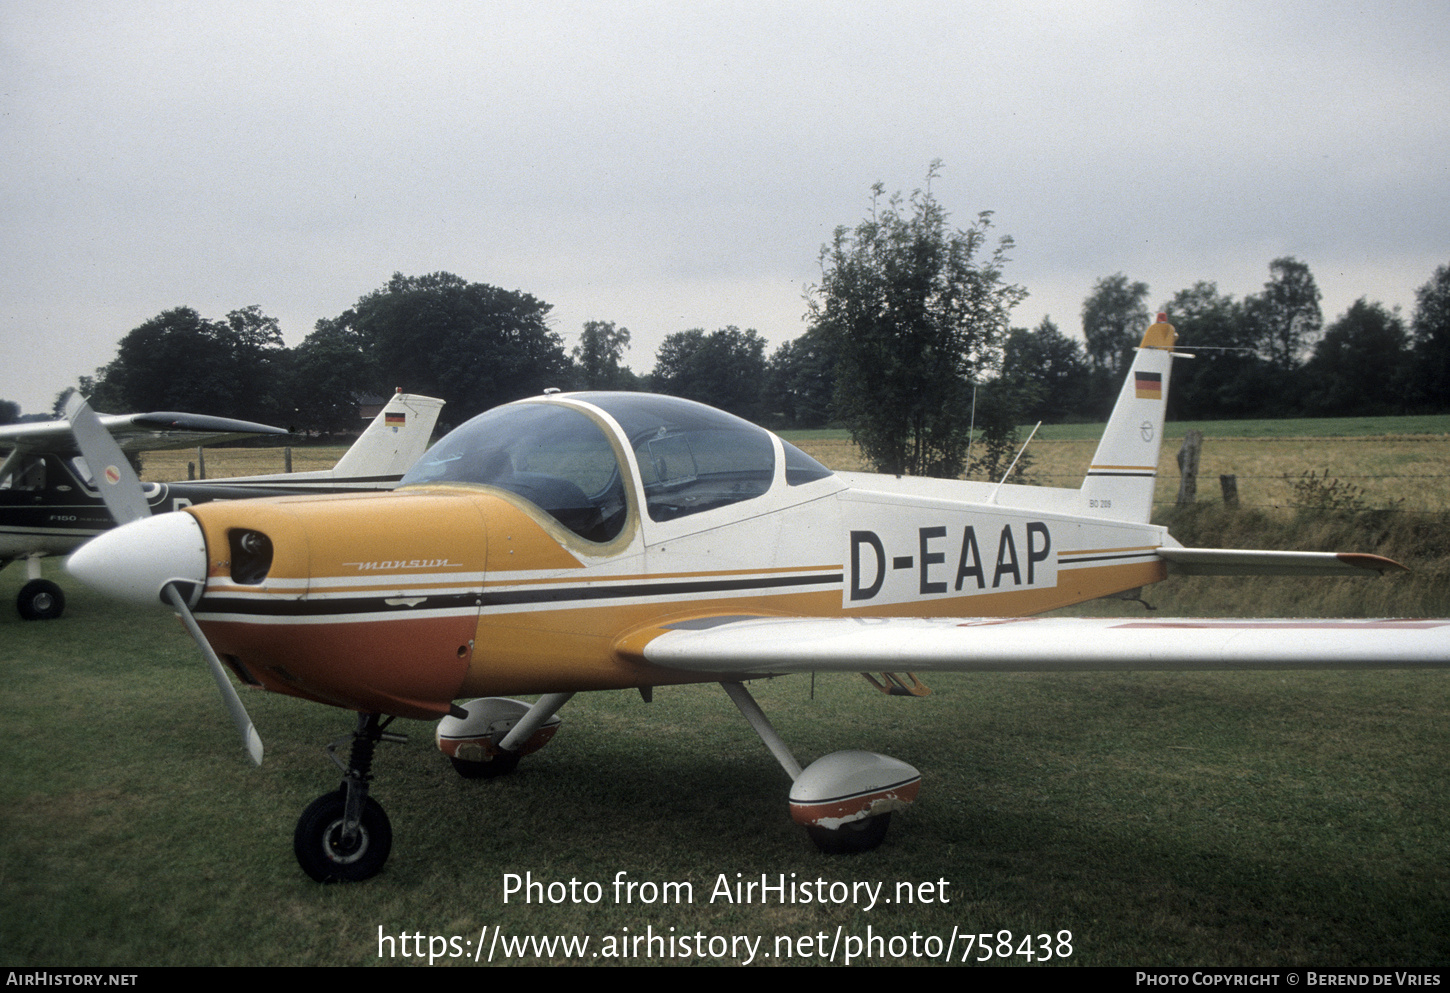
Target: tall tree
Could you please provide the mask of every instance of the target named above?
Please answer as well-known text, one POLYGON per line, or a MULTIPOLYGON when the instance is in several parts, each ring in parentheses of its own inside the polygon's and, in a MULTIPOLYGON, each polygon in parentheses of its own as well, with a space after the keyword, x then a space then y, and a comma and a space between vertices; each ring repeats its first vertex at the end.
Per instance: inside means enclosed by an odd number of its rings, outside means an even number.
POLYGON ((969 449, 970 461, 966 471, 970 477, 1002 482, 1010 465, 1013 479, 1020 480, 1033 461, 1032 453, 1021 448, 1018 427, 1027 409, 1040 400, 1039 386, 1024 380, 1003 375, 982 384, 976 391, 974 407, 975 436, 969 449))
MULTIPOLYGON (((813 289, 810 318, 837 353, 836 406, 868 460, 881 472, 956 477, 963 471, 968 439, 972 380, 997 366, 1012 310, 1026 291, 1001 279, 1012 239, 1002 238, 993 252, 984 255, 991 214, 984 211, 967 230, 949 228, 947 214, 929 190, 917 190, 905 201, 898 193, 882 204, 883 186, 874 185, 871 215, 852 230, 841 226, 821 252, 822 282, 813 289)), ((934 163, 927 176, 930 183, 940 165, 934 163)))
POLYGON ((1094 370, 1114 380, 1119 379, 1129 365, 1133 351, 1151 320, 1146 304, 1150 287, 1144 282, 1130 282, 1122 272, 1098 280, 1083 305, 1082 320, 1088 359, 1094 370))
POLYGON ((1261 349, 1272 367, 1281 372, 1294 369, 1302 364, 1305 354, 1322 329, 1323 321, 1320 306, 1320 293, 1308 265, 1292 257, 1282 257, 1270 263, 1270 277, 1262 293, 1246 300, 1246 313, 1258 324, 1261 349))
POLYGON ((755 330, 730 326, 708 334, 699 328, 667 335, 657 352, 656 365, 651 378, 654 390, 709 404, 749 420, 759 420, 762 389, 766 374, 765 341, 755 330))
POLYGON ((1443 410, 1450 406, 1450 265, 1437 268, 1432 278, 1417 290, 1417 303, 1413 318, 1415 385, 1419 401, 1435 409, 1443 410))
POLYGON ((255 410, 272 412, 267 416, 287 425, 290 353, 286 348, 278 320, 262 312, 259 306, 251 305, 228 313, 224 320, 229 336, 237 390, 255 410))
POLYGON ((283 419, 274 384, 286 357, 277 323, 254 306, 231 312, 224 321, 207 320, 192 308, 183 307, 164 312, 134 329, 121 340, 115 360, 96 372, 98 376, 82 378, 82 391, 97 409, 118 412, 173 409, 268 422, 283 419))
POLYGON ((527 294, 468 281, 450 273, 440 272, 411 278, 396 272, 385 286, 365 296, 330 325, 338 335, 357 334, 377 376, 375 392, 390 392, 394 386, 443 398, 450 403, 451 416, 460 420, 496 405, 568 384, 569 363, 560 338, 544 321, 551 306, 527 294))
POLYGON ((1004 350, 1001 380, 1018 386, 1017 396, 1026 401, 1014 414, 1027 422, 1044 421, 1059 423, 1086 416, 1085 405, 1088 393, 1088 369, 1081 344, 1061 333, 1055 323, 1046 315, 1035 330, 1015 329, 1009 334, 1004 350))
POLYGON ((631 335, 627 328, 618 328, 613 322, 591 321, 584 324, 579 343, 571 353, 579 374, 581 388, 589 390, 612 390, 633 388, 636 382, 634 374, 621 365, 623 353, 629 347, 631 335))
POLYGON ((345 318, 317 320, 314 330, 290 353, 290 399, 293 406, 293 420, 301 428, 331 433, 346 431, 357 427, 359 401, 364 395, 382 393, 386 387, 386 379, 378 371, 367 350, 367 343, 358 329, 345 318))
POLYGON ((836 354, 830 343, 820 329, 812 327, 798 338, 783 343, 769 359, 764 416, 783 427, 823 427, 832 419, 835 384, 836 354))
POLYGON ((1307 412, 1333 416, 1373 415, 1399 412, 1403 409, 1408 368, 1408 335, 1399 314, 1362 297, 1342 316, 1331 325, 1316 345, 1312 357, 1306 365, 1307 381, 1314 385, 1306 398, 1307 412))
POLYGON ((1246 317, 1242 304, 1219 291, 1214 282, 1202 281, 1177 292, 1163 308, 1178 333, 1178 345, 1195 357, 1190 361, 1175 361, 1168 399, 1169 419, 1209 419, 1238 416, 1252 416, 1263 413, 1264 394, 1270 378, 1258 353, 1259 325, 1246 317))

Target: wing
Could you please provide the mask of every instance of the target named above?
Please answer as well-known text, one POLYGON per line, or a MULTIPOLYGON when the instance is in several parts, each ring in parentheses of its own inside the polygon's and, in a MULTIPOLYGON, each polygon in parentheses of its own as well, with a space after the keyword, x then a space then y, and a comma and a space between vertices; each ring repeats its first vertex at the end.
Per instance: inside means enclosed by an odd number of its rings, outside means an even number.
POLYGON ((1187 670, 1304 668, 1413 668, 1450 666, 1450 620, 1253 620, 1078 618, 795 618, 735 616, 685 619, 634 632, 615 647, 621 657, 679 670, 749 676, 814 671, 920 671, 1187 670))
MULTIPOLYGON (((242 420, 176 412, 153 412, 127 415, 98 415, 100 420, 124 451, 132 451, 190 447, 200 444, 208 445, 258 435, 288 435, 287 429, 242 420)), ((0 427, 0 451, 12 449, 49 452, 65 458, 80 454, 67 420, 16 424, 0 427)))

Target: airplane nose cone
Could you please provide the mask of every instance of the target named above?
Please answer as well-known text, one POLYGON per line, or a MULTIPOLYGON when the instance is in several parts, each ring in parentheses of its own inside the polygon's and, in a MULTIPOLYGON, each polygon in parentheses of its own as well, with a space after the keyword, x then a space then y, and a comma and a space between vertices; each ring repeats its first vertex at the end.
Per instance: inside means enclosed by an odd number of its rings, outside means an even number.
POLYGON ((102 534, 72 553, 67 564, 68 571, 88 586, 109 597, 147 607, 162 605, 161 588, 174 581, 188 602, 194 603, 206 578, 208 562, 205 541, 199 523, 187 512, 170 512, 142 519, 102 534))

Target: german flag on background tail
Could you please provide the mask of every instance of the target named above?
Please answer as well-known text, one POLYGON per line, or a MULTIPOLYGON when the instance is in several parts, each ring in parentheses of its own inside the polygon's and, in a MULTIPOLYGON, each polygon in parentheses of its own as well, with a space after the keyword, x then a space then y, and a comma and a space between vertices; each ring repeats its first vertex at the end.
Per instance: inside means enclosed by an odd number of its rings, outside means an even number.
POLYGON ((1139 371, 1135 373, 1135 396, 1139 399, 1162 400, 1162 377, 1160 373, 1139 371))
POLYGON ((403 427, 406 423, 406 412, 387 412, 385 415, 385 426, 390 427, 403 427))

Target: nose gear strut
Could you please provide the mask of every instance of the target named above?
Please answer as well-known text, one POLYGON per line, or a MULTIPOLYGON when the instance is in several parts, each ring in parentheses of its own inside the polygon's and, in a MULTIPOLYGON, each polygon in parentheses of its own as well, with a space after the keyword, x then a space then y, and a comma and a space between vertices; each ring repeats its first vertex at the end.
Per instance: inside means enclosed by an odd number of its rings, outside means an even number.
POLYGON ((357 726, 351 736, 352 747, 346 765, 336 754, 348 738, 339 739, 326 746, 329 757, 344 774, 338 790, 319 797, 305 809, 298 821, 294 837, 294 850, 300 866, 313 879, 320 882, 347 882, 365 880, 380 871, 390 852, 392 839, 390 822, 381 805, 368 795, 374 749, 379 741, 406 742, 407 736, 385 730, 395 717, 380 720, 380 715, 359 713, 357 726))

